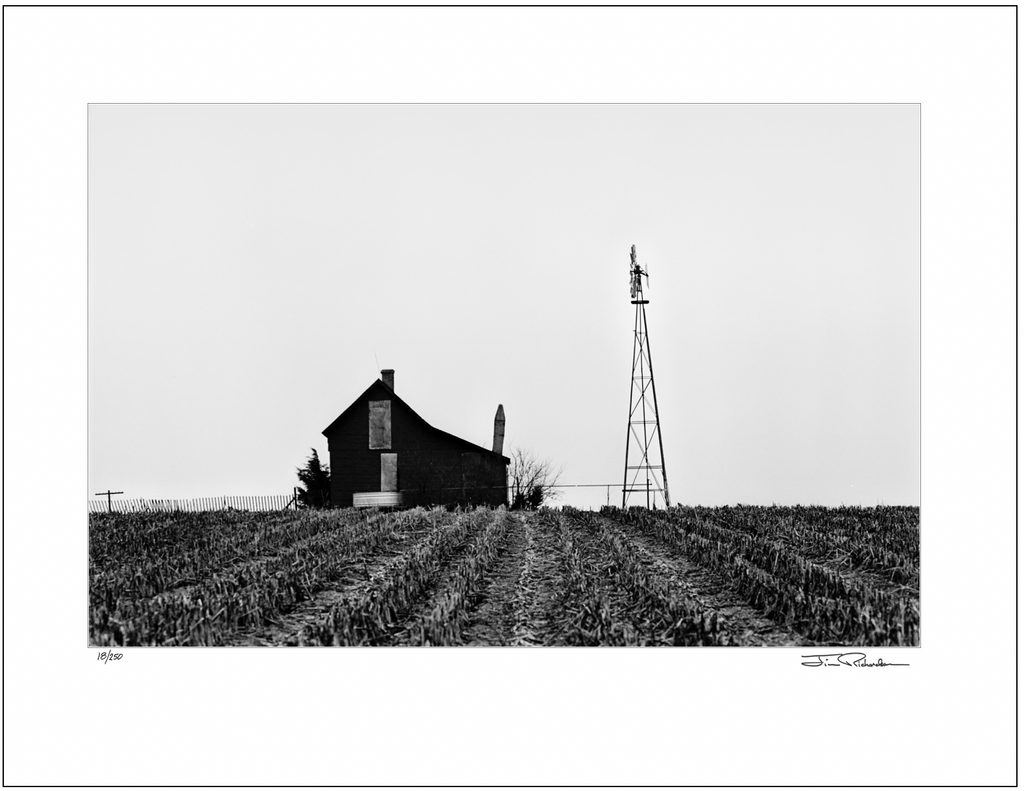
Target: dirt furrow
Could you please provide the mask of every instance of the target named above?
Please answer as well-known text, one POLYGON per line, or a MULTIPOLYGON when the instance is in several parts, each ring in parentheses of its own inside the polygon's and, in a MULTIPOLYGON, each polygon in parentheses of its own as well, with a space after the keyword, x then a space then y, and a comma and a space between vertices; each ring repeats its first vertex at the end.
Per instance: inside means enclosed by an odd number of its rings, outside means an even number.
POLYGON ((522 515, 528 543, 525 568, 517 589, 516 618, 516 628, 513 635, 513 645, 564 645, 561 635, 564 628, 565 618, 562 605, 565 594, 566 583, 559 557, 559 545, 553 526, 539 519, 535 513, 522 515))
POLYGON ((513 643, 516 620, 515 605, 518 586, 526 561, 525 556, 528 540, 525 535, 524 520, 517 518, 504 543, 497 564, 485 574, 474 606, 470 612, 470 621, 462 630, 463 642, 468 645, 509 645, 513 643))
POLYGON ((542 624, 542 615, 540 601, 538 594, 538 566, 540 559, 537 546, 537 536, 534 522, 521 513, 518 519, 522 527, 521 533, 523 550, 519 572, 512 598, 512 624, 510 645, 518 646, 543 645, 542 640, 537 636, 542 624))
POLYGON ((534 514, 519 513, 498 562, 487 576, 476 605, 470 613, 470 622, 463 631, 464 642, 468 645, 517 646, 552 645, 557 631, 558 600, 561 593, 562 579, 554 554, 556 550, 552 535, 547 534, 534 514))

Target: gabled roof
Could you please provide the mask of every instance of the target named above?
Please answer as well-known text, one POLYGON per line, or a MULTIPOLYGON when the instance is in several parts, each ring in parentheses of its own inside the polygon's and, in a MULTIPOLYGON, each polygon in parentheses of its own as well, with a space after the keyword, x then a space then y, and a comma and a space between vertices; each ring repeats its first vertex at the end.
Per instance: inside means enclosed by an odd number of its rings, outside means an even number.
POLYGON ((386 397, 403 405, 415 419, 427 429, 465 447, 469 451, 481 452, 501 458, 505 464, 509 464, 511 460, 504 455, 495 453, 491 450, 475 444, 437 428, 430 424, 418 414, 415 410, 380 379, 377 379, 340 414, 322 433, 325 437, 359 404, 370 396, 374 390, 381 390, 386 397))

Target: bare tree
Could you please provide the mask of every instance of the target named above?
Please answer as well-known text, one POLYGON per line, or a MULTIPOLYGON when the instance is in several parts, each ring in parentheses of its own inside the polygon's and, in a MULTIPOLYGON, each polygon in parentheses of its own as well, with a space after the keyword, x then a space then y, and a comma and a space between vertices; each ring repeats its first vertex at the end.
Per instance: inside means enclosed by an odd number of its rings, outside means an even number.
POLYGON ((555 488, 564 470, 564 467, 556 467, 550 460, 538 458, 535 454, 517 447, 511 450, 509 470, 509 495, 512 509, 537 508, 559 497, 559 493, 555 488))

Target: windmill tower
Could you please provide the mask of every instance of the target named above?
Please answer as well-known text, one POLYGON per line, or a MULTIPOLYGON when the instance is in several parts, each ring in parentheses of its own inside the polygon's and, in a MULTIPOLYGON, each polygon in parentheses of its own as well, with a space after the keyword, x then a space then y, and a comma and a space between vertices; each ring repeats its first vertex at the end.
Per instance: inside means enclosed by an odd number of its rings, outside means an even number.
POLYGON ((641 278, 647 278, 647 273, 637 264, 635 244, 631 248, 630 279, 631 304, 635 305, 634 334, 630 404, 627 433, 623 491, 623 509, 629 504, 656 507, 660 495, 664 507, 671 507, 658 413, 656 393, 647 327, 645 307, 649 302, 644 296, 641 278))

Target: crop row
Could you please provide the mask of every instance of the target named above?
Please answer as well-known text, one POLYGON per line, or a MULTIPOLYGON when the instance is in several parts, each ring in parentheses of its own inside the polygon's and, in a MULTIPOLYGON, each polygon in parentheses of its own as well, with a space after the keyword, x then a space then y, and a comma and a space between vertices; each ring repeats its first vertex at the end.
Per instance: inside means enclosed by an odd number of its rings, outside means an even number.
POLYGON ((779 541, 769 541, 763 536, 725 528, 703 519, 692 517, 680 510, 658 514, 631 508, 619 516, 624 523, 672 546, 699 563, 716 571, 755 606, 763 609, 772 617, 790 625, 809 639, 848 644, 916 644, 919 638, 917 600, 874 587, 864 582, 802 558, 779 541))
POLYGON ((375 645, 388 641, 414 602, 434 585, 443 567, 465 542, 470 535, 491 519, 492 511, 481 508, 474 511, 461 513, 454 517, 448 515, 436 524, 426 539, 417 545, 361 594, 345 599, 331 607, 315 626, 306 627, 299 641, 304 644, 337 645, 375 645))
MULTIPOLYGON (((400 534, 392 530, 384 530, 368 523, 359 522, 322 530, 310 539, 284 548, 273 556, 261 557, 239 564, 187 588, 162 592, 150 598, 130 598, 96 604, 90 608, 90 628, 93 644, 154 645, 220 644, 231 630, 263 625, 267 619, 286 611, 344 573, 358 558, 378 553, 400 539, 400 534)), ((423 520, 425 511, 417 516, 423 520)))
POLYGON ((205 525, 206 532, 212 536, 205 549, 185 548, 150 558, 130 559, 117 563, 108 562, 105 567, 93 561, 90 577, 90 606, 112 608, 124 600, 146 598, 181 587, 198 584, 218 573, 254 560, 274 555, 285 547, 298 548, 305 542, 315 542, 318 535, 339 530, 346 531, 353 541, 359 541, 359 536, 373 529, 379 517, 369 515, 353 519, 353 512, 340 517, 338 512, 328 515, 315 512, 294 513, 288 515, 253 519, 251 525, 237 524, 226 530, 214 521, 205 525))
POLYGON ((673 509, 727 528, 787 544, 809 559, 813 559, 838 569, 865 570, 874 572, 891 583, 917 585, 919 562, 919 508, 903 506, 881 506, 873 508, 775 507, 737 506, 739 507, 673 509))
POLYGON ((270 554, 326 531, 369 523, 369 517, 358 519, 335 512, 327 516, 316 512, 237 515, 223 512, 219 514, 195 514, 141 518, 135 515, 115 515, 102 517, 103 524, 91 526, 90 581, 90 605, 112 607, 120 599, 147 598, 178 587, 196 583, 228 567, 270 554), (129 552, 123 556, 109 554, 119 542, 129 543, 132 535, 162 534, 163 539, 141 555, 129 552), (177 543, 167 543, 167 537, 177 532, 177 543))
POLYGON ((570 529, 568 521, 563 515, 553 511, 541 511, 536 517, 540 528, 554 530, 558 541, 559 561, 562 567, 565 582, 564 597, 564 612, 566 617, 564 640, 569 645, 629 644, 631 635, 613 615, 610 601, 600 582, 603 578, 598 569, 585 558, 570 529))
POLYGON ((634 547, 621 534, 609 529, 608 523, 587 512, 564 508, 563 514, 583 532, 596 538, 607 557, 605 573, 595 576, 593 567, 585 572, 593 579, 608 578, 621 595, 614 615, 620 629, 628 635, 627 642, 631 644, 654 644, 684 646, 703 645, 718 645, 727 642, 727 636, 720 630, 717 612, 705 609, 680 590, 673 587, 668 580, 652 571, 641 562, 634 547))
POLYGON ((447 580, 443 591, 435 597, 432 609, 414 623, 409 630, 409 641, 416 645, 453 645, 461 643, 461 631, 469 621, 469 611, 476 591, 485 572, 495 561, 509 532, 517 523, 515 517, 504 511, 496 512, 484 531, 476 536, 472 547, 447 580))
POLYGON ((253 540, 255 536, 278 525, 286 525, 296 522, 296 512, 268 512, 258 513, 219 511, 191 513, 106 513, 89 515, 89 552, 91 562, 102 568, 112 564, 133 563, 140 559, 169 556, 188 551, 206 552, 215 551, 220 545, 253 540))
POLYGON ((784 538, 810 557, 832 558, 834 563, 837 553, 839 565, 844 568, 874 572, 896 584, 904 584, 915 588, 919 585, 920 537, 918 522, 919 509, 896 510, 866 509, 856 517, 840 517, 834 520, 825 519, 814 521, 798 516, 784 538))

